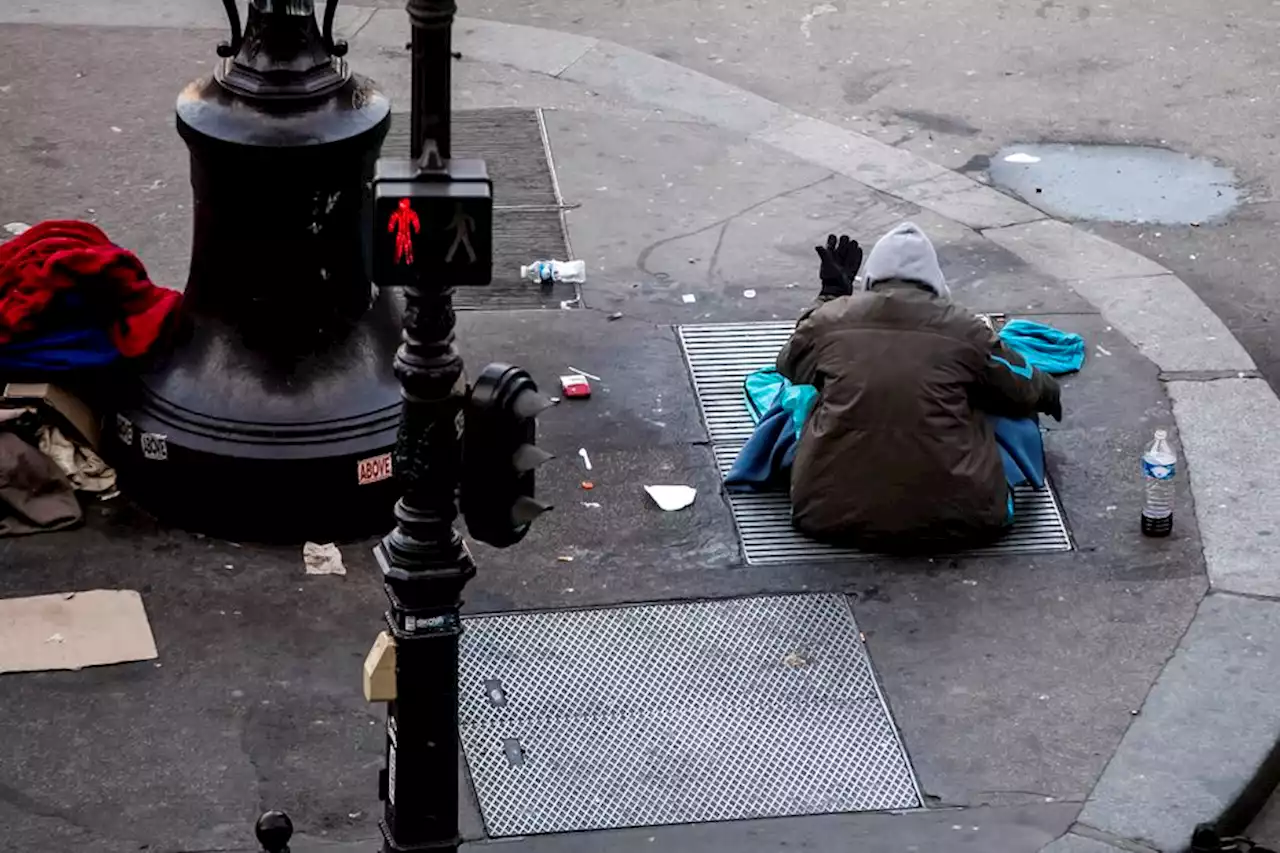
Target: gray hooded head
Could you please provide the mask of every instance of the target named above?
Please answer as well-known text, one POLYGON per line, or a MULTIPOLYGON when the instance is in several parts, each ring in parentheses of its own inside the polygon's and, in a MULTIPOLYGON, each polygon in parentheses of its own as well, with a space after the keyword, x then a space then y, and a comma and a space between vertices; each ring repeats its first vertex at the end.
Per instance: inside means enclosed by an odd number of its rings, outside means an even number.
POLYGON ((869 253, 864 270, 864 288, 870 290, 878 283, 894 279, 910 281, 931 290, 939 297, 950 298, 951 293, 939 265, 935 249, 928 237, 914 223, 906 222, 899 225, 880 238, 869 253))

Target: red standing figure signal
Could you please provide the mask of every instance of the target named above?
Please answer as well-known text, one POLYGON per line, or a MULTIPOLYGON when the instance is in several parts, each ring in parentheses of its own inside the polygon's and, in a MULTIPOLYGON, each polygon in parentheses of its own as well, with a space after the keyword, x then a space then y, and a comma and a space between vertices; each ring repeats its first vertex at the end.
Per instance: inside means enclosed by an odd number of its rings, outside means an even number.
POLYGON ((411 209, 409 198, 400 198, 396 211, 389 218, 387 230, 395 234, 395 252, 394 261, 398 263, 402 262, 407 265, 412 265, 414 261, 412 235, 420 231, 420 220, 418 214, 411 209))

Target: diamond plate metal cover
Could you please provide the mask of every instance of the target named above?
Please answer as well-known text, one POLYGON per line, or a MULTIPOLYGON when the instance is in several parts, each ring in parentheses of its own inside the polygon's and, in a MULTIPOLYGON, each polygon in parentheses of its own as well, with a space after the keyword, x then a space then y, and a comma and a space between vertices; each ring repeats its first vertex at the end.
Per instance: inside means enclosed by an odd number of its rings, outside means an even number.
MULTIPOLYGON (((722 476, 726 473, 755 429, 743 399, 743 383, 748 373, 771 365, 794 329, 794 322, 773 323, 714 324, 679 327, 680 338, 693 379, 694 386, 722 476)), ((837 560, 872 556, 864 552, 811 541, 791 525, 789 498, 784 494, 731 494, 727 494, 748 564, 780 563, 801 560, 837 560)), ((964 552, 967 556, 980 556, 1071 551, 1072 544, 1058 500, 1051 484, 1040 491, 1028 485, 1014 489, 1015 522, 1008 534, 991 546, 964 552)))
POLYGON ((460 724, 464 748, 486 827, 491 837, 791 815, 916 808, 921 804, 918 788, 845 596, 827 593, 468 618, 462 642, 460 673, 460 724))
MULTIPOLYGON (((540 258, 572 258, 564 216, 564 209, 541 109, 515 108, 493 108, 454 111, 452 122, 452 152, 455 157, 476 157, 485 159, 494 187, 493 281, 488 287, 462 288, 455 292, 454 303, 458 309, 498 309, 559 308, 561 302, 576 300, 580 294, 575 284, 556 283, 548 287, 537 286, 518 278, 519 266, 540 258)), ((410 116, 406 113, 393 113, 391 126, 383 145, 383 155, 408 157, 410 146, 410 116)))

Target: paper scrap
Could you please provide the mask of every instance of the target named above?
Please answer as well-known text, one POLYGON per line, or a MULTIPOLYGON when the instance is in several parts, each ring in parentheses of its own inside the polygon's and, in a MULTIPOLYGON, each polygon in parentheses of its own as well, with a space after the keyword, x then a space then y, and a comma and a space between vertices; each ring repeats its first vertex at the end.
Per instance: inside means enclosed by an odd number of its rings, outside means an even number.
POLYGON ((757 295, 757 291, 754 289, 747 289, 743 291, 743 296, 748 299, 754 299, 757 295))
POLYGON ((20 222, 10 222, 3 226, 4 230, 10 234, 16 236, 20 235, 32 227, 26 223, 20 222))
POLYGON ((696 488, 680 485, 645 485, 645 490, 659 507, 665 511, 678 511, 691 505, 696 497, 696 488))
POLYGON ((1040 162, 1040 157, 1023 152, 1019 152, 1008 155, 1004 158, 1005 162, 1020 164, 1032 164, 1040 162))
POLYGON ((98 590, 4 599, 0 599, 0 673, 54 670, 78 670, 85 667, 155 659, 158 654, 140 594, 133 590, 98 590))
POLYGON ((346 575, 346 570, 339 550, 334 543, 319 544, 312 542, 306 542, 303 548, 303 555, 306 574, 311 575, 346 575))
POLYGON ((692 304, 696 302, 696 295, 692 294, 684 294, 682 297, 682 301, 687 304, 692 304))

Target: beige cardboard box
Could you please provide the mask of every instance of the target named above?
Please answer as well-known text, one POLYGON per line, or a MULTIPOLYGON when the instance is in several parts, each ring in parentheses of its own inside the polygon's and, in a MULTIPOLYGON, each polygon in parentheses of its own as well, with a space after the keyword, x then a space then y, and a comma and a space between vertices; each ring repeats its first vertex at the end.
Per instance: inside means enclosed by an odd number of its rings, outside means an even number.
POLYGON ((378 635, 365 661, 363 672, 363 689, 366 700, 370 702, 380 702, 393 701, 396 697, 396 649, 394 639, 388 632, 384 631, 378 635))
POLYGON ((6 407, 28 406, 33 407, 46 407, 53 410, 74 432, 79 438, 93 449, 98 450, 100 446, 100 431, 98 418, 88 406, 65 390, 49 383, 7 383, 0 404, 6 407))

